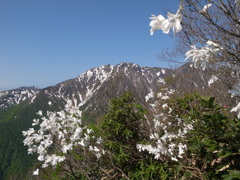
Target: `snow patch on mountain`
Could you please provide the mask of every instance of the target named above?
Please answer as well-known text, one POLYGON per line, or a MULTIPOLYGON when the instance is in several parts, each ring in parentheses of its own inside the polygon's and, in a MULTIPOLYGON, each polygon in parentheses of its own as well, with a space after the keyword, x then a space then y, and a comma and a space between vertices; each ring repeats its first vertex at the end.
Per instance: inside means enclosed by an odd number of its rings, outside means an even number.
POLYGON ((32 98, 36 96, 40 91, 41 90, 35 87, 21 87, 17 89, 0 92, 0 111, 5 110, 10 107, 21 103, 22 102, 28 99, 32 102, 35 99, 31 99, 32 98))
POLYGON ((219 79, 217 76, 213 75, 209 81, 208 82, 208 86, 211 87, 211 85, 219 79))
POLYGON ((161 78, 159 78, 158 82, 163 83, 161 84, 166 84, 165 80, 161 78))

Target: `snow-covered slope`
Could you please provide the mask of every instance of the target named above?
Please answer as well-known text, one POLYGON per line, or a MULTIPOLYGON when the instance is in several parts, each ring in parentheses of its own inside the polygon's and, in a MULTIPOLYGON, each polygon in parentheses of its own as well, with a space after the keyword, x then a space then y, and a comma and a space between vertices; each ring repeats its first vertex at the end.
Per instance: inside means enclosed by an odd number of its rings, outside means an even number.
POLYGON ((0 111, 5 110, 10 107, 18 104, 26 100, 30 100, 31 98, 32 102, 34 98, 39 92, 41 90, 36 87, 21 87, 16 89, 0 92, 0 111))
POLYGON ((76 105, 85 106, 89 109, 91 107, 97 109, 99 105, 109 101, 109 99, 113 97, 118 96, 127 91, 132 91, 143 104, 145 102, 145 98, 149 93, 159 91, 157 90, 165 84, 164 77, 169 76, 174 72, 172 70, 159 68, 141 67, 138 65, 131 63, 122 63, 117 65, 108 65, 91 69, 87 71, 79 76, 75 78, 61 83, 55 86, 44 89, 45 94, 52 98, 53 100, 57 100, 64 99, 64 100, 71 99, 75 101, 76 105))
MULTIPOLYGON (((195 69, 191 68, 187 64, 175 70, 163 68, 151 67, 142 67, 136 64, 130 63, 123 63, 116 65, 109 65, 93 68, 73 79, 68 80, 53 86, 42 89, 40 94, 43 95, 53 103, 62 104, 69 99, 73 100, 75 104, 81 106, 84 111, 87 110, 91 112, 99 112, 104 111, 108 102, 112 98, 120 95, 127 91, 131 91, 135 95, 137 102, 142 104, 144 106, 154 102, 154 96, 159 92, 162 87, 166 87, 176 89, 186 89, 186 91, 190 89, 196 88, 197 91, 212 87, 218 82, 218 79, 205 73, 202 73, 195 69)), ((40 90, 34 87, 30 88, 20 88, 15 90, 0 92, 0 110, 19 103, 30 98, 31 102, 32 102, 40 90)))

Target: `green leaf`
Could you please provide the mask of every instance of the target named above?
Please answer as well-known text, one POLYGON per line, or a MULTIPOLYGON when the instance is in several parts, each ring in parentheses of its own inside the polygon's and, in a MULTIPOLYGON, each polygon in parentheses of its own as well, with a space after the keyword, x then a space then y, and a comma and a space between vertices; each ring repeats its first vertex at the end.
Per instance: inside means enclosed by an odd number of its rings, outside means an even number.
POLYGON ((226 154, 225 154, 220 157, 219 158, 223 159, 232 155, 234 154, 230 152, 226 152, 226 154))
POLYGON ((182 180, 188 179, 193 175, 189 172, 185 172, 181 179, 182 180))
POLYGON ((206 149, 211 152, 211 151, 215 151, 217 149, 217 145, 214 141, 210 139, 207 139, 203 141, 203 144, 209 147, 206 149))
POLYGON ((230 175, 234 178, 239 178, 240 180, 240 171, 234 170, 230 170, 228 171, 230 175))
POLYGON ((234 179, 230 176, 232 175, 226 174, 222 176, 223 180, 231 180, 234 179))
POLYGON ((209 139, 205 139, 204 141, 203 139, 203 144, 207 146, 211 146, 211 145, 213 141, 209 139))
POLYGON ((229 124, 233 127, 237 126, 237 125, 233 120, 229 120, 229 124))
POLYGON ((210 97, 210 98, 208 102, 208 106, 209 108, 213 108, 214 106, 213 105, 215 98, 216 97, 210 97))

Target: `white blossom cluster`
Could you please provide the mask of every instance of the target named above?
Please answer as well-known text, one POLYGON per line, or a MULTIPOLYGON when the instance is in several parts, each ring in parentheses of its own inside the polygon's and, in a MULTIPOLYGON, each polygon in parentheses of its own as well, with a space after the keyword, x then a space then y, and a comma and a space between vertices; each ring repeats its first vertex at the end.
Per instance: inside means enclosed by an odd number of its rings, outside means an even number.
POLYGON ((167 18, 166 20, 162 15, 157 15, 159 16, 151 15, 153 16, 149 18, 152 19, 152 20, 149 25, 151 26, 150 34, 153 35, 154 32, 161 29, 164 33, 168 34, 171 28, 173 29, 174 34, 179 32, 183 29, 182 28, 181 24, 182 16, 180 13, 181 8, 175 13, 177 14, 173 14, 169 12, 168 11, 167 18))
MULTIPOLYGON (((219 51, 224 49, 220 46, 220 45, 210 40, 206 41, 206 46, 201 48, 197 48, 196 45, 192 45, 190 50, 184 55, 186 55, 186 59, 184 59, 190 61, 194 64, 191 64, 196 68, 201 68, 204 70, 208 69, 210 64, 213 63, 217 63, 213 61, 217 60, 216 59, 215 56, 219 51)), ((151 18, 150 16, 151 21, 149 25, 151 26, 150 33, 152 36, 155 31, 162 29, 165 34, 169 33, 170 29, 173 28, 173 30, 174 34, 181 31, 182 29, 181 22, 182 18, 182 14, 180 14, 181 9, 182 11, 182 7, 180 4, 180 7, 177 12, 176 14, 171 14, 173 13, 168 12, 168 18, 166 19, 161 15, 156 16, 154 15, 153 14, 151 18)), ((199 12, 204 13, 208 12, 207 11, 212 5, 213 4, 209 3, 202 7, 204 8, 199 12)), ((236 107, 231 110, 231 112, 234 111, 238 112, 238 117, 240 120, 240 102, 236 107)), ((240 1, 236 0, 235 3, 240 3, 238 2, 240 1)))
POLYGON ((186 55, 186 59, 184 60, 188 60, 192 62, 194 67, 197 68, 201 68, 204 70, 208 69, 210 63, 213 63, 214 57, 219 51, 220 50, 224 49, 218 45, 219 44, 212 42, 214 41, 209 40, 206 42, 206 46, 198 49, 195 45, 192 45, 190 50, 184 55, 186 55))
MULTIPOLYGON (((177 161, 177 158, 182 158, 182 155, 187 148, 186 144, 178 143, 177 139, 183 138, 187 132, 193 128, 191 124, 185 123, 184 120, 177 117, 174 118, 177 123, 178 130, 174 132, 168 129, 173 125, 171 121, 168 121, 169 116, 163 114, 159 114, 160 119, 156 118, 154 120, 154 133, 150 134, 150 139, 155 140, 154 144, 138 144, 136 148, 140 151, 148 151, 149 153, 154 155, 156 159, 160 159, 164 156, 171 157, 171 160, 177 161), (160 135, 161 130, 163 133, 160 135), (178 151, 175 150, 178 149, 178 151)), ((201 68, 203 71, 209 68, 210 64, 214 64, 218 63, 216 55, 220 53, 224 48, 217 43, 210 40, 206 41, 206 46, 199 48, 196 47, 196 45, 192 45, 190 50, 186 54, 186 60, 190 61, 195 68, 201 68)), ((175 15, 168 12, 168 18, 166 19, 161 15, 156 16, 152 14, 150 25, 151 26, 150 33, 152 36, 155 31, 162 29, 164 33, 168 34, 172 27, 174 34, 182 30, 181 22, 182 16, 180 13, 182 7, 180 4, 180 8, 175 15)), ((235 89, 229 90, 232 97, 240 96, 240 86, 239 84, 235 86, 235 89)), ((229 112, 237 112, 237 118, 240 119, 240 102, 229 112)), ((203 13, 207 13, 212 4, 208 3, 198 12, 203 13)), ((167 103, 162 105, 162 109, 168 109, 170 114, 173 110, 169 108, 167 103)), ((169 99, 169 96, 162 96, 161 100, 165 99, 169 99)), ((235 0, 235 6, 237 6, 240 2, 239 0, 235 0)))
POLYGON ((166 89, 162 89, 162 92, 158 94, 158 96, 161 100, 162 104, 162 109, 167 113, 161 113, 155 116, 154 121, 153 119, 154 124, 154 128, 152 133, 150 133, 150 138, 151 144, 137 144, 136 148, 137 146, 138 151, 146 151, 150 154, 154 155, 155 160, 156 159, 161 159, 159 160, 169 159, 173 161, 177 161, 182 158, 184 153, 187 149, 187 145, 183 143, 182 143, 184 139, 187 132, 193 128, 192 125, 186 122, 182 119, 177 117, 172 117, 171 112, 172 114, 172 109, 168 105, 166 102, 175 91, 174 90, 165 88, 166 89))
MULTIPOLYGON (((24 145, 28 147, 28 154, 38 153, 38 160, 42 162, 42 168, 46 167, 51 166, 55 167, 59 162, 63 162, 66 158, 66 154, 72 150, 76 146, 81 146, 89 149, 98 159, 105 151, 98 149, 103 139, 99 138, 95 138, 92 134, 93 134, 93 130, 88 128, 82 124, 81 116, 81 112, 78 106, 73 105, 72 101, 67 101, 67 103, 64 110, 57 112, 48 112, 46 117, 43 116, 43 112, 41 110, 37 113, 41 118, 41 120, 37 119, 33 119, 33 126, 37 126, 36 129, 32 128, 26 131, 22 132, 25 137, 24 141, 24 145), (37 127, 41 127, 38 129, 37 127)), ((38 169, 32 174, 38 175, 38 169)))

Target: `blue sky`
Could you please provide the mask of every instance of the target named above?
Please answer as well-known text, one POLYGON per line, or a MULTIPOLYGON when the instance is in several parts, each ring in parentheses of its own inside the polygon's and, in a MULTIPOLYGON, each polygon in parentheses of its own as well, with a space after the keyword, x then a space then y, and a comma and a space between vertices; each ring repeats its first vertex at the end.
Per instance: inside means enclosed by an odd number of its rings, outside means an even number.
POLYGON ((22 86, 36 86, 42 88, 53 85, 69 79, 74 78, 91 68, 109 64, 115 65, 124 62, 133 62, 141 66, 160 67, 167 67, 168 64, 160 61, 157 57, 164 48, 171 48, 174 41, 169 35, 164 34, 160 31, 151 36, 149 32, 149 17, 153 14, 157 15, 160 14, 166 16, 166 11, 177 12, 179 0, 0 0, 0 91, 16 88, 22 86))

